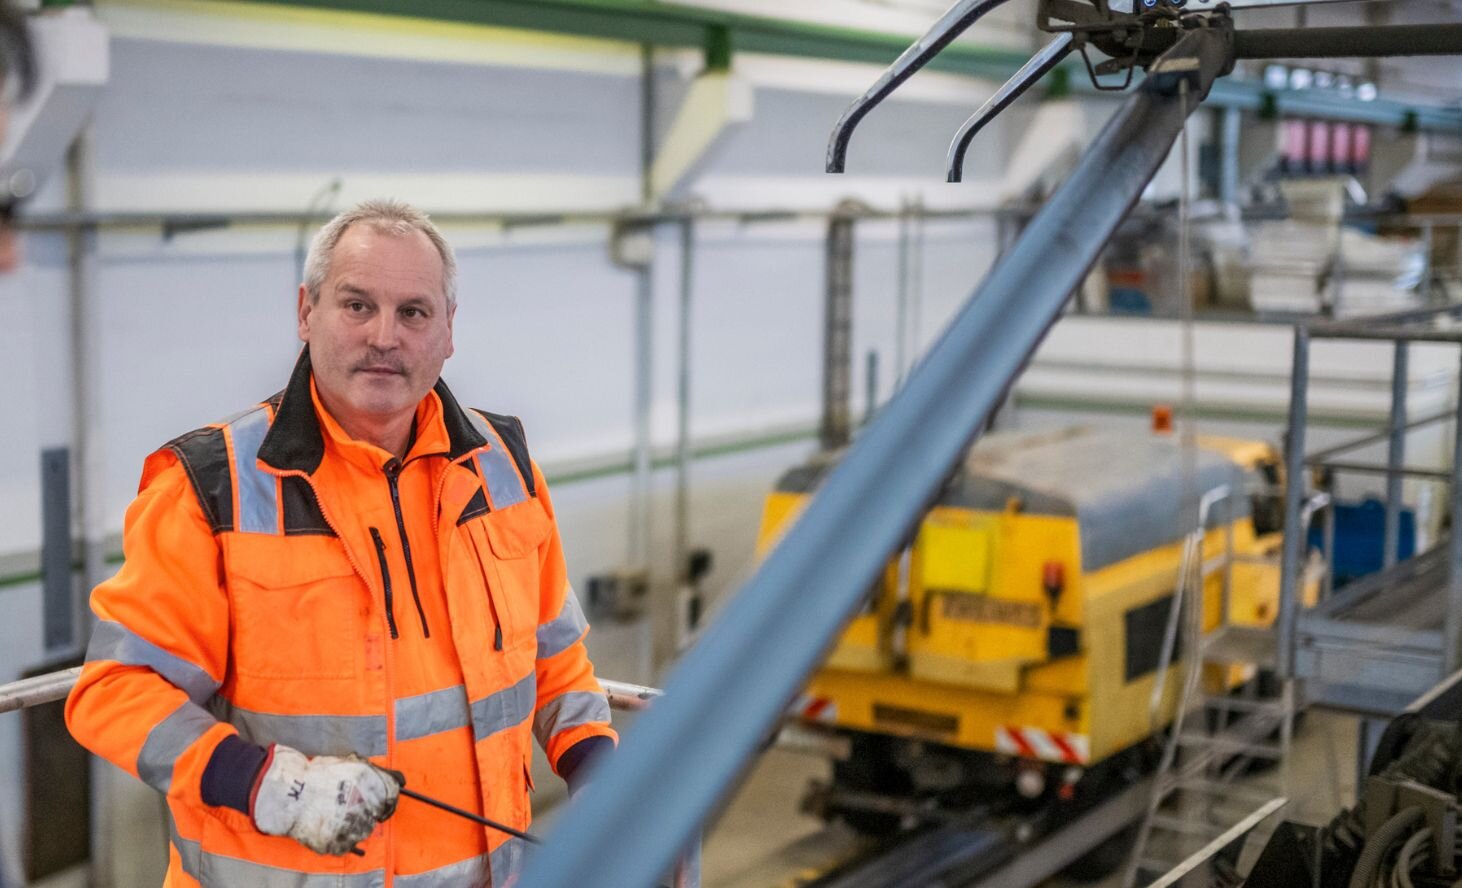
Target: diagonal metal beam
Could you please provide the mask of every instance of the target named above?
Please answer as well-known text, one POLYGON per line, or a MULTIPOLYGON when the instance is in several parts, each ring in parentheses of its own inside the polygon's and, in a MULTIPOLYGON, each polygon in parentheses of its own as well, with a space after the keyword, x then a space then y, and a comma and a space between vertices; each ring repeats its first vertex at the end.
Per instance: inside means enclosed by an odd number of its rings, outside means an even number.
POLYGON ((862 598, 885 561, 926 508, 1114 232, 1162 163, 1191 111, 1227 64, 1222 37, 1201 29, 1185 36, 1115 114, 1077 167, 954 319, 902 389, 858 439, 785 537, 672 673, 664 699, 638 720, 594 784, 560 818, 545 850, 529 862, 521 888, 577 888, 588 885, 640 888, 654 884, 757 751, 768 731, 862 598))

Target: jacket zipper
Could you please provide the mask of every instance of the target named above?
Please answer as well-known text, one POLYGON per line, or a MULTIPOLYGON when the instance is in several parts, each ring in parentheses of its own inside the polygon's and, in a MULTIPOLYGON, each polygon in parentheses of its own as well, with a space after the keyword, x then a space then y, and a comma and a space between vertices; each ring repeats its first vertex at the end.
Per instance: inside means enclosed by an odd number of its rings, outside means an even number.
POLYGON ((384 540, 376 527, 369 527, 370 533, 377 553, 383 584, 385 611, 390 635, 392 639, 398 639, 399 635, 394 616, 393 592, 385 550, 384 540))
POLYGON ((403 553, 408 573, 408 578, 413 600, 418 613, 424 637, 429 639, 430 633, 419 594, 410 547, 400 503, 398 480, 402 465, 398 460, 392 459, 383 467, 387 479, 397 527, 403 548, 403 553))
MULTIPOLYGON (((394 762, 396 735, 394 696, 395 684, 393 646, 387 645, 384 650, 384 666, 387 695, 384 704, 384 711, 387 726, 386 737, 387 748, 385 758, 386 766, 391 767, 394 762)), ((337 525, 319 494, 313 479, 306 473, 296 470, 276 472, 279 477, 298 477, 304 479, 310 487, 326 523, 341 543, 347 557, 359 578, 369 587, 369 578, 337 525)), ((381 839, 384 844, 385 870, 389 881, 395 868, 394 823, 389 820, 381 825, 381 839)), ((372 528, 378 555, 381 559, 383 577, 386 581, 386 595, 389 603, 389 579, 385 569, 383 541, 379 538, 379 533, 372 528)), ((387 622, 394 638, 395 630, 392 615, 387 609, 387 622)))

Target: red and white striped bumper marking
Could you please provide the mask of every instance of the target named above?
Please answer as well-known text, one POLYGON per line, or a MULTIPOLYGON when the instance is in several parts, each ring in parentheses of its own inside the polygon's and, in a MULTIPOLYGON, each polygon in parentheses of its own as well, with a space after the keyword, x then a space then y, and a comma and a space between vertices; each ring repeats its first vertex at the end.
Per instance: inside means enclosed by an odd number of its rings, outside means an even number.
POLYGON ((794 702, 792 709, 797 716, 806 721, 832 723, 836 721, 837 715, 837 704, 832 700, 828 698, 800 695, 794 702))
POLYGON ((996 729, 995 743, 997 751, 1026 758, 1078 765, 1088 764, 1090 760, 1090 749, 1089 738, 1084 735, 1048 732, 1042 729, 1029 727, 1001 726, 996 729))

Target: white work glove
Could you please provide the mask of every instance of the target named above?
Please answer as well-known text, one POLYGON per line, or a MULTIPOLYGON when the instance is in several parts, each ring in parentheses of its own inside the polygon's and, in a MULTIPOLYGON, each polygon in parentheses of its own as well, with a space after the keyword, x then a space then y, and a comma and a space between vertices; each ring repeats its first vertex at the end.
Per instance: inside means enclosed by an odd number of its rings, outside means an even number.
POLYGON ((264 834, 291 837, 320 854, 344 855, 372 833, 377 823, 390 817, 395 808, 401 784, 389 772, 356 757, 310 756, 276 743, 260 777, 251 806, 253 823, 264 834))

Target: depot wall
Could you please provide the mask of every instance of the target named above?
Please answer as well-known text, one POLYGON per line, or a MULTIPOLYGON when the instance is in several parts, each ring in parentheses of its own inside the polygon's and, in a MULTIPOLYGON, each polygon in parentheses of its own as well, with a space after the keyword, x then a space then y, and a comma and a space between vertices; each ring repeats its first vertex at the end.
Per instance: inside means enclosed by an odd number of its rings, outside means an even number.
MULTIPOLYGON (((449 61, 290 46, 279 28, 247 47, 210 20, 141 19, 103 4, 115 27, 112 79, 95 121, 94 207, 110 212, 336 210, 362 197, 391 195, 449 212, 600 210, 633 205, 640 199, 640 60, 634 48, 559 42, 535 56, 515 41, 482 41, 478 57, 456 51, 449 61), (161 21, 170 39, 141 36, 161 21)), ((170 437, 245 407, 281 388, 297 351, 293 315, 302 231, 286 226, 161 233, 156 228, 100 232, 91 248, 98 395, 94 413, 75 413, 68 247, 60 234, 30 234, 26 268, 0 283, 0 555, 12 575, 33 566, 40 539, 39 451, 76 444, 83 426, 101 437, 99 510, 108 534, 118 534, 145 455, 170 437)), ((634 275, 610 262, 606 225, 498 227, 448 225, 460 262, 457 350, 444 375, 464 403, 522 416, 534 454, 554 477, 573 465, 628 452, 633 439, 634 275)), ((941 182, 946 139, 992 87, 936 77, 870 118, 850 153, 850 176, 831 180, 820 171, 827 130, 849 99, 877 74, 874 68, 738 59, 757 83, 754 119, 729 136, 680 199, 702 196, 716 207, 827 209, 847 197, 890 208, 900 196, 920 196, 933 207, 992 205, 1038 111, 1020 107, 981 134, 970 182, 960 189, 941 182)), ((697 227, 693 280, 691 429, 698 440, 732 440, 812 427, 818 410, 824 269, 821 221, 710 222, 697 227)), ((749 570, 761 495, 782 471, 811 452, 811 437, 781 436, 779 444, 698 460, 692 478, 691 540, 717 555, 707 592, 717 601, 749 570)), ((876 402, 888 397, 895 379, 900 230, 892 221, 859 225, 855 263, 854 410, 867 411, 864 355, 879 354, 876 402)), ((980 218, 927 223, 917 261, 921 280, 909 319, 916 348, 932 341, 996 256, 996 225, 980 218)), ((612 473, 554 487, 573 582, 626 563, 629 475, 612 473)), ((680 251, 678 230, 659 231, 654 264, 653 437, 659 449, 674 443, 680 251)), ((0 681, 43 662, 37 583, 0 585, 0 681)), ((0 772, 0 852, 6 880, 17 881, 23 820, 18 719, 0 719, 0 772)), ((603 675, 652 682, 643 625, 605 623, 590 642, 603 675)), ((159 809, 147 793, 123 784, 101 824, 118 848, 132 845, 125 830, 154 829, 159 809)), ((1040 355, 1096 365, 1134 347, 1124 333, 1076 334, 1040 355)), ((696 65, 668 55, 656 65, 658 129, 662 132, 696 65)), ((669 573, 671 477, 656 473, 652 552, 659 575, 669 573)), ((1045 422, 1069 415, 1048 390, 1082 386, 1050 377, 1007 422, 1045 422)), ((1092 99, 1047 136, 1076 144, 1096 131, 1112 105, 1092 99)), ((1140 369, 1109 384, 1126 399, 1094 420, 1131 421, 1151 382, 1140 369)), ((114 863, 121 884, 142 884, 155 859, 114 863)), ((1278 357, 1260 372, 1271 395, 1287 365, 1278 357)), ((62 180, 52 177, 38 208, 62 206, 62 180)), ((1171 162, 1153 193, 1176 193, 1178 164, 1171 162)), ((1278 429, 1272 403, 1254 428, 1278 429)))
MULTIPOLYGON (((612 56, 593 70, 433 62, 119 37, 113 42, 113 74, 94 127, 96 207, 108 212, 302 210, 316 197, 331 210, 367 195, 393 195, 439 211, 607 209, 639 200, 639 69, 612 56)), ((293 318, 301 232, 290 227, 178 232, 102 230, 92 248, 99 397, 93 414, 75 415, 68 246, 62 234, 29 234, 25 269, 0 281, 0 415, 0 558, 17 573, 33 566, 40 539, 39 451, 48 446, 75 446, 83 423, 103 441, 100 506, 108 533, 118 534, 146 453, 181 432, 231 413, 282 388, 297 351, 293 318)), ((457 352, 443 374, 464 403, 523 416, 534 455, 550 469, 628 451, 632 442, 635 277, 609 261, 606 225, 503 230, 448 225, 460 262, 460 307, 455 326, 457 352)), ((823 276, 822 223, 784 222, 760 224, 713 223, 696 232, 691 429, 699 438, 811 425, 818 407, 823 276)), ((817 210, 858 192, 858 180, 824 184, 816 158, 751 149, 782 138, 819 144, 845 97, 766 88, 755 119, 737 135, 747 149, 708 169, 746 205, 781 206, 779 183, 809 179, 820 191, 799 205, 817 210)), ((761 491, 811 447, 795 438, 779 447, 706 460, 696 465, 692 540, 717 551, 713 593, 742 576, 749 562, 761 491)), ((555 488, 574 583, 626 562, 628 475, 612 474, 555 488)), ((991 222, 931 223, 925 235, 920 335, 926 342, 994 257, 991 222)), ((868 181, 932 180, 944 138, 966 114, 963 104, 917 101, 891 104, 879 126, 906 132, 894 150, 881 149, 876 128, 856 155, 868 181)), ((654 432, 659 447, 673 443, 680 234, 668 228, 659 233, 654 268, 654 432)), ((891 365, 897 228, 890 222, 859 231, 856 353, 878 350, 891 365)), ((42 663, 38 583, 0 587, 0 681, 42 663)), ((0 788, 0 853, 8 882, 18 882, 23 816, 18 718, 0 720, 0 788)), ((603 624, 591 646, 606 676, 650 682, 643 626, 603 624)), ((147 793, 115 785, 102 829, 116 847, 128 846, 158 818, 147 793)), ((653 548, 663 574, 669 548, 669 474, 657 473, 653 548)), ((660 66, 666 105, 684 85, 676 66, 660 66)), ((60 176, 50 180, 37 208, 62 206, 60 176)), ((157 865, 149 858, 112 861, 120 875, 157 865)))

